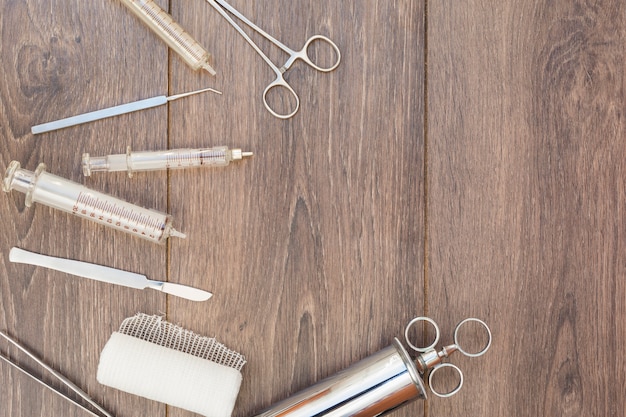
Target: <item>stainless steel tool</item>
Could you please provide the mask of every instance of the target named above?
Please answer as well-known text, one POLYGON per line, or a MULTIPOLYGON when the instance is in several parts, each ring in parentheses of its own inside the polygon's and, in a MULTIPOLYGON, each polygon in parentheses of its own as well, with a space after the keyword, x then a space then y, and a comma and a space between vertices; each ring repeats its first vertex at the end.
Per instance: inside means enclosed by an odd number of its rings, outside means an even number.
POLYGON ((263 101, 266 108, 273 116, 282 119, 288 119, 295 115, 299 108, 299 97, 283 76, 297 60, 301 60, 314 69, 321 72, 330 72, 337 68, 341 59, 341 54, 337 45, 327 37, 322 35, 315 35, 309 38, 299 51, 293 50, 263 30, 240 12, 224 0, 206 0, 248 43, 273 71, 276 78, 265 89, 263 93, 263 101), (290 56, 280 69, 260 48, 234 19, 235 18, 290 56), (309 54, 309 49, 315 43, 327 44, 334 52, 336 58, 331 65, 327 67, 319 65, 309 54), (268 101, 268 95, 271 90, 280 90, 284 90, 296 101, 292 108, 285 112, 274 110, 268 101))
POLYGON ((102 414, 95 413, 67 395, 56 389, 31 373, 18 364, 0 353, 0 359, 21 372, 41 385, 80 408, 93 417, 101 417, 101 415, 108 417, 114 417, 99 405, 85 392, 63 375, 49 366, 23 346, 3 332, 0 331, 0 336, 30 358, 60 381, 62 383, 73 391, 102 414))
POLYGON ((414 400, 427 397, 427 391, 423 379, 427 377, 431 392, 440 397, 448 397, 458 393, 463 383, 463 374, 458 367, 445 361, 453 352, 458 351, 469 357, 481 356, 489 349, 491 342, 491 332, 484 322, 475 318, 468 318, 458 324, 454 333, 454 344, 444 347, 439 351, 435 350, 440 334, 439 328, 433 320, 427 317, 417 317, 408 324, 405 330, 406 341, 410 348, 420 353, 413 361, 397 337, 390 346, 354 364, 348 368, 274 405, 255 417, 342 417, 346 416, 375 417, 386 413, 414 400), (468 331, 467 325, 473 323, 484 331, 482 348, 475 352, 460 347, 459 329, 464 328, 468 331), (434 340, 430 345, 423 347, 416 346, 410 340, 411 329, 417 324, 424 325, 429 324, 433 326, 436 334, 434 340), (449 367, 458 374, 457 386, 447 392, 440 392, 433 387, 433 380, 438 371, 449 367))
POLYGON ((120 115, 160 106, 172 101, 193 95, 209 91, 221 95, 222 93, 212 88, 207 88, 199 90, 170 96, 163 95, 111 107, 53 121, 37 125, 31 128, 32 135, 40 134, 95 121, 120 115))
POLYGON ((13 262, 40 266, 82 277, 94 280, 128 287, 138 289, 144 289, 149 288, 194 301, 204 301, 210 299, 213 293, 199 289, 179 284, 174 283, 150 280, 144 275, 139 274, 99 265, 73 260, 38 254, 14 247, 9 254, 9 260, 13 262))

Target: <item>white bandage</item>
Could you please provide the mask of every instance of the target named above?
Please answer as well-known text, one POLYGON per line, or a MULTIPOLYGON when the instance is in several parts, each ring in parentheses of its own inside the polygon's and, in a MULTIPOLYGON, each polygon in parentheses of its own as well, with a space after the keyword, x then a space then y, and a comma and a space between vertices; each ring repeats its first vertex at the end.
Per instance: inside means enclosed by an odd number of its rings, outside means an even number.
POLYGON ((117 389, 188 410, 209 417, 230 417, 243 379, 239 370, 169 348, 165 347, 124 334, 115 332, 105 346, 101 354, 97 375, 97 379, 100 383, 117 389))

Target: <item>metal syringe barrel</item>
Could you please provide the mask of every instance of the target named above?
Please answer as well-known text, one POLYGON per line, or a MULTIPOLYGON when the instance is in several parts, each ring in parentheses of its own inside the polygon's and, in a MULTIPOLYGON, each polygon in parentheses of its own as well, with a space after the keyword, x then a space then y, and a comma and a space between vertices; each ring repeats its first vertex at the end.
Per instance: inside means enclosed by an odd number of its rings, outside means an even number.
POLYGON ((157 243, 164 243, 169 236, 184 237, 186 236, 172 228, 172 217, 167 214, 137 206, 106 194, 97 192, 71 181, 46 172, 44 163, 40 164, 34 172, 22 169, 18 161, 12 161, 7 169, 3 184, 3 190, 8 193, 13 189, 26 194, 25 206, 30 207, 34 201, 59 210, 157 243))
POLYGON ((414 400, 426 397, 426 389, 413 362, 399 340, 395 339, 392 345, 354 364, 348 368, 310 387, 271 407, 256 417, 305 417, 320 416, 331 417, 350 416, 369 417, 378 416, 414 400))

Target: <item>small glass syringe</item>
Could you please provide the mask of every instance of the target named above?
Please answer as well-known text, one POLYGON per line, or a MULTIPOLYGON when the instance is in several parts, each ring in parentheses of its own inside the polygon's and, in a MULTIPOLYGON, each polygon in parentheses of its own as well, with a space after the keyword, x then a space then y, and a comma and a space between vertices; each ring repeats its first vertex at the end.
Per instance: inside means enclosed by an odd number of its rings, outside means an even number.
POLYGON ((46 172, 45 164, 40 164, 34 172, 22 169, 18 161, 12 161, 8 166, 3 184, 3 190, 7 193, 14 189, 26 194, 25 206, 30 207, 34 201, 73 215, 158 243, 164 243, 169 236, 184 238, 187 236, 175 230, 172 226, 172 219, 170 215, 140 207, 106 194, 94 191, 76 183, 46 172))
POLYGON ((212 75, 217 74, 210 64, 211 54, 207 51, 190 35, 164 10, 152 0, 121 0, 121 2, 141 20, 189 65, 193 70, 204 69, 212 75))
POLYGON ((230 162, 252 156, 253 152, 245 152, 237 148, 233 149, 223 146, 195 149, 181 149, 158 151, 132 152, 129 145, 126 154, 116 154, 98 157, 91 157, 88 153, 84 153, 82 159, 83 172, 85 176, 90 176, 92 172, 101 171, 127 171, 130 178, 134 172, 158 170, 175 169, 206 166, 227 166, 230 162))

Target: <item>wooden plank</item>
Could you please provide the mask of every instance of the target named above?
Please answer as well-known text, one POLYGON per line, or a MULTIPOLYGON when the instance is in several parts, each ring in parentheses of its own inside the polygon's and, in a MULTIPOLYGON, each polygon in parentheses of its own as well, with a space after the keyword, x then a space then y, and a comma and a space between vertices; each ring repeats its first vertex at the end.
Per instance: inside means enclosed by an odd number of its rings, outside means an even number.
POLYGON ((445 335, 465 316, 480 316, 490 324, 495 342, 484 358, 470 360, 454 359, 466 372, 466 384, 460 394, 450 400, 432 400, 428 415, 505 415, 622 416, 626 403, 624 361, 619 349, 626 341, 623 324, 626 314, 624 274, 624 166, 624 42, 626 9, 620 1, 580 2, 487 2, 476 0, 459 7, 454 1, 428 2, 428 176, 428 311, 441 324, 445 335))
MULTIPOLYGON (((170 243, 171 278, 212 290, 216 296, 207 304, 192 304, 170 298, 167 318, 199 333, 210 335, 247 356, 243 384, 234 415, 250 415, 390 344, 412 317, 423 312, 423 151, 422 130, 423 13, 421 1, 359 2, 308 1, 291 3, 269 0, 261 2, 231 2, 245 15, 290 46, 299 49, 312 34, 325 34, 339 45, 342 53, 341 66, 331 74, 318 73, 299 62, 286 76, 301 100, 301 110, 289 121, 278 120, 264 109, 261 94, 273 77, 272 72, 227 22, 208 6, 173 3, 172 13, 214 53, 217 78, 190 73, 174 56, 171 62, 171 84, 173 93, 213 85, 225 93, 220 97, 206 95, 170 105, 172 111, 185 113, 185 118, 170 115, 171 148, 225 145, 255 152, 254 158, 217 169, 170 172, 172 214, 181 219, 189 238, 170 243)), ((396 415, 422 415, 423 403, 417 402, 396 415)), ((287 59, 265 42, 258 42, 276 62, 287 59)), ((170 410, 172 416, 185 415, 180 410, 170 410)))
MULTIPOLYGON (((218 79, 189 69, 118 3, 51 2, 3 2, 0 89, 3 168, 14 158, 31 170, 42 160, 53 173, 145 206, 173 213, 176 227, 190 236, 161 247, 75 219, 41 205, 24 210, 24 196, 14 192, 3 199, 0 208, 4 221, 1 293, 2 327, 87 391, 115 415, 138 411, 152 415, 186 415, 190 414, 99 385, 94 378, 100 351, 121 320, 137 312, 166 313, 170 321, 220 340, 248 356, 243 385, 235 415, 250 414, 390 344, 410 318, 423 312, 423 76, 423 8, 421 2, 306 2, 288 8, 276 1, 235 3, 247 15, 291 45, 299 46, 312 34, 325 33, 339 45, 343 54, 340 68, 329 74, 318 73, 299 63, 287 78, 301 97, 301 111, 290 121, 275 120, 263 107, 260 94, 273 76, 251 49, 206 3, 172 4, 174 17, 215 54, 218 79), (98 155, 124 152, 129 143, 136 150, 225 144, 255 151, 255 157, 223 169, 138 174, 130 181, 123 173, 98 175, 84 180, 79 164, 82 152, 98 155), (217 294, 210 303, 196 303, 84 281, 61 274, 8 262, 8 251, 13 245, 48 254, 99 263, 209 289, 217 294), (178 93, 213 84, 224 91, 224 96, 200 95, 160 108, 36 137, 28 132, 33 124, 165 93, 178 93)), ((1 363, 0 372, 7 383, 0 386, 1 415, 86 415, 1 363)), ((396 415, 422 415, 423 403, 417 402, 396 415)), ((269 57, 280 60, 285 57, 273 49, 269 57)))
MULTIPOLYGON (((0 168, 3 173, 11 160, 19 160, 25 169, 34 170, 40 162, 46 163, 49 172, 146 207, 167 210, 167 178, 165 174, 146 176, 131 181, 122 174, 101 174, 92 178, 83 178, 80 163, 83 151, 98 156, 113 153, 124 153, 127 145, 137 148, 161 148, 167 146, 167 111, 165 107, 34 137, 30 132, 31 125, 161 94, 167 92, 167 48, 118 2, 50 1, 1 1, 0 82, 0 151, 3 156, 0 168)), ((88 261, 146 274, 157 279, 166 277, 166 248, 81 220, 39 204, 24 209, 24 195, 14 191, 0 197, 0 216, 2 220, 0 290, 0 327, 32 350, 46 362, 69 377, 115 415, 128 414, 129 410, 141 410, 150 415, 165 414, 165 406, 102 387, 96 380, 96 369, 100 352, 111 333, 118 328, 122 319, 141 311, 157 313, 166 309, 166 299, 160 294, 115 287, 88 281, 34 267, 9 263, 8 252, 13 245, 41 253, 88 261)), ((50 415, 82 416, 87 414, 51 394, 7 366, 0 364, 3 382, 0 386, 0 416, 50 415)), ((40 375, 42 370, 2 342, 0 349, 40 375)))

